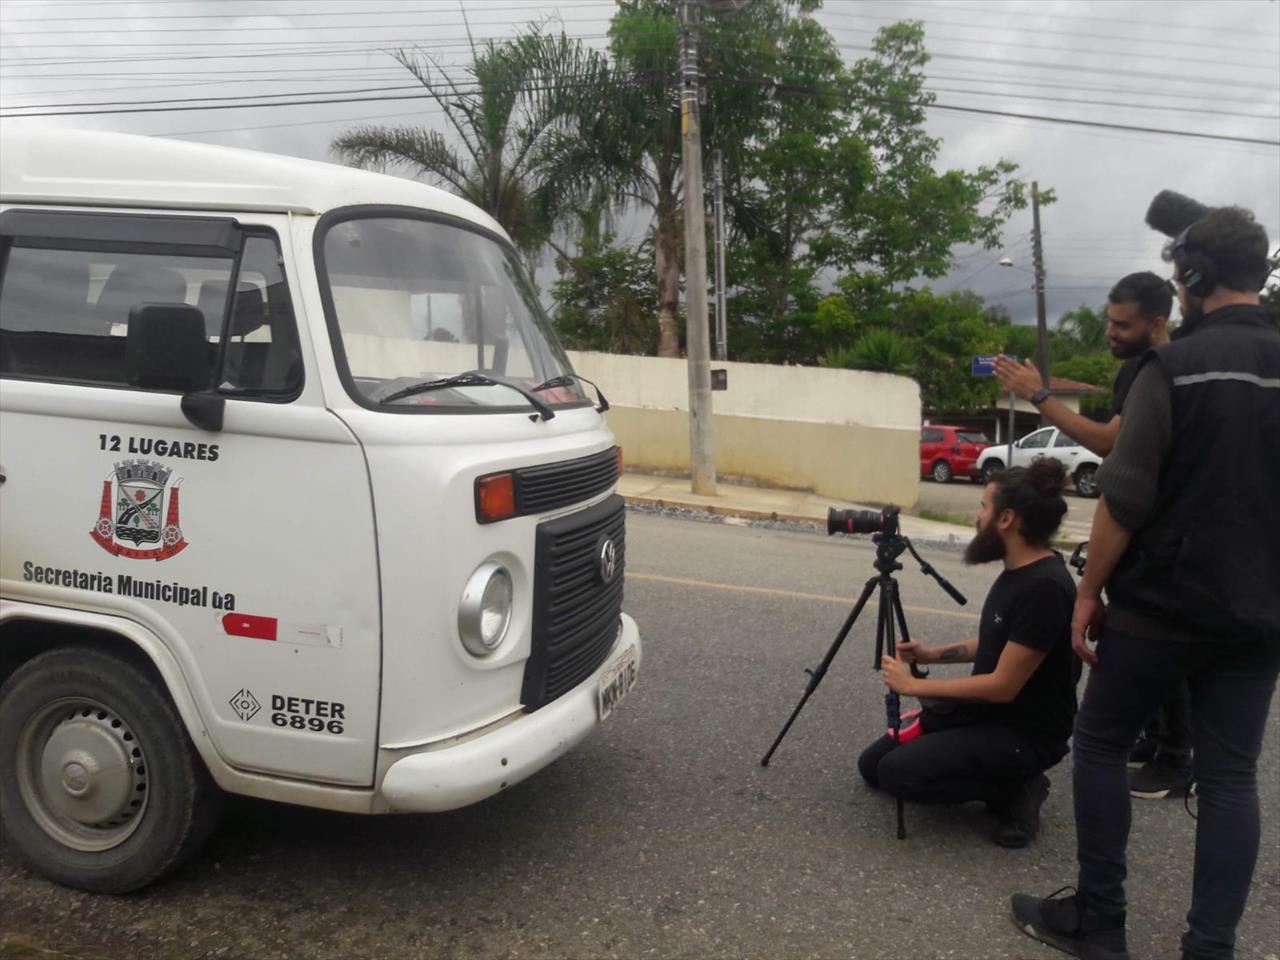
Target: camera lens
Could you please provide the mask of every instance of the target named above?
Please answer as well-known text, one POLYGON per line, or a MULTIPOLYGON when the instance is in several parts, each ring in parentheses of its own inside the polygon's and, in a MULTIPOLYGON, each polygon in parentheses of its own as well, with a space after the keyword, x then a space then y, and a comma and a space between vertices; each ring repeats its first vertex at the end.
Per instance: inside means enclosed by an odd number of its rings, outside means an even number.
POLYGON ((829 507, 827 521, 827 531, 830 536, 837 533, 846 534, 862 533, 867 534, 881 532, 885 527, 885 519, 883 514, 872 511, 860 510, 839 510, 829 507))

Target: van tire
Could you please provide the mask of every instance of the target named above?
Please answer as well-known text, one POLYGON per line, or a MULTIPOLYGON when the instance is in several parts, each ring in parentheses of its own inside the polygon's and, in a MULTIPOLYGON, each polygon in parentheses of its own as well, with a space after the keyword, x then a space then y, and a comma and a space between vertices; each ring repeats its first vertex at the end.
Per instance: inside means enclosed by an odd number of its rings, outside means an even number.
POLYGON ((222 797, 194 749, 163 684, 144 668, 103 651, 79 645, 63 647, 38 655, 16 670, 0 688, 0 816, 6 837, 17 855, 36 871, 61 884, 93 892, 123 893, 144 887, 181 863, 203 844, 216 825, 222 797))

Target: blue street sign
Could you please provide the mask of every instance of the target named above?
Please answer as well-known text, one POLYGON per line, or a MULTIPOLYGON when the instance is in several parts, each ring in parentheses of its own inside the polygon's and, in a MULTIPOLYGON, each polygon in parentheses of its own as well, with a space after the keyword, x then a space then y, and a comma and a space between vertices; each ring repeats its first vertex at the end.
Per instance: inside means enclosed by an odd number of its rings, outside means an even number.
POLYGON ((995 375, 994 366, 995 355, 988 356, 973 356, 972 361, 971 373, 974 376, 990 377, 995 375))

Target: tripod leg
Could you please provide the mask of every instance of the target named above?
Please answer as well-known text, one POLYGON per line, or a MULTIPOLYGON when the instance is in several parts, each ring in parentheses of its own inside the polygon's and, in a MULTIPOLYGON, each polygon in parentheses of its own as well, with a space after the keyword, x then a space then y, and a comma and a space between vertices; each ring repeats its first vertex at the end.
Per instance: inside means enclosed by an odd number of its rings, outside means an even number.
MULTIPOLYGON (((895 582, 893 591, 892 604, 895 616, 901 632, 902 642, 910 643, 910 636, 902 605, 899 591, 895 582)), ((910 666, 912 675, 917 678, 926 678, 929 673, 928 669, 921 667, 913 661, 910 666)))
POLYGON ((798 715, 825 675, 832 661, 867 602, 878 581, 878 577, 873 577, 866 582, 864 589, 817 669, 805 671, 809 674, 809 680, 804 693, 780 732, 760 762, 762 766, 767 766, 772 755, 776 750, 796 719, 798 715))
MULTIPOLYGON (((901 627, 904 641, 909 642, 896 582, 891 576, 885 575, 881 581, 880 617, 887 644, 887 651, 890 656, 896 656, 895 623, 901 627)), ((887 720, 895 743, 901 744, 901 707, 899 695, 890 689, 885 696, 887 720)), ((897 839, 906 839, 904 801, 900 798, 896 798, 897 839)))

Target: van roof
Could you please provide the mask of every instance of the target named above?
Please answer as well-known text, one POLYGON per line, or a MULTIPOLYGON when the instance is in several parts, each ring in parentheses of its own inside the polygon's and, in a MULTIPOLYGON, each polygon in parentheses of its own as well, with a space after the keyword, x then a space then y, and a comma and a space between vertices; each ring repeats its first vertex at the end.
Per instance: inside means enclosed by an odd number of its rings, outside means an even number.
POLYGON ((93 130, 34 128, 14 123, 0 123, 0 201, 186 209, 241 210, 319 214, 340 207, 362 204, 403 205, 447 214, 479 224, 505 237, 505 233, 493 219, 471 203, 427 184, 339 165, 262 152, 155 137, 93 130))

